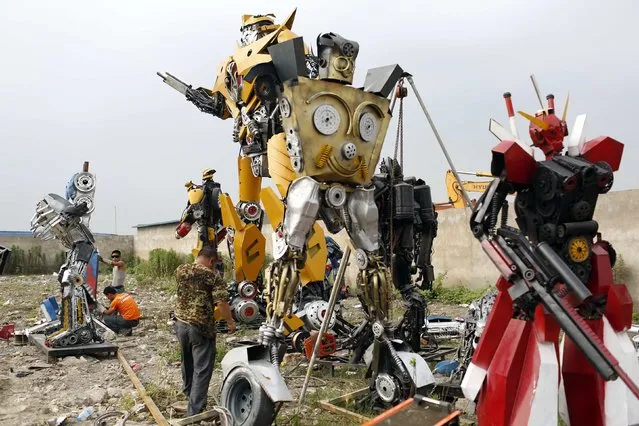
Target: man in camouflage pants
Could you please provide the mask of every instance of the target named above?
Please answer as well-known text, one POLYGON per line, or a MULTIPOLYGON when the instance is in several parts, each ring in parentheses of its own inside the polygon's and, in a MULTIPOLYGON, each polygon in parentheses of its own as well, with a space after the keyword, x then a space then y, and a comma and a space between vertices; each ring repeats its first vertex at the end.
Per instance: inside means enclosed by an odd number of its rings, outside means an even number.
POLYGON ((214 317, 214 310, 216 303, 227 324, 230 333, 234 332, 235 324, 227 302, 228 296, 225 282, 219 272, 215 270, 217 255, 216 248, 209 246, 204 246, 193 264, 182 265, 176 269, 177 291, 177 305, 175 309, 176 325, 176 332, 181 348, 181 366, 183 382, 183 391, 189 399, 187 413, 188 417, 203 412, 207 402, 209 384, 214 367, 216 348, 216 329, 214 317))

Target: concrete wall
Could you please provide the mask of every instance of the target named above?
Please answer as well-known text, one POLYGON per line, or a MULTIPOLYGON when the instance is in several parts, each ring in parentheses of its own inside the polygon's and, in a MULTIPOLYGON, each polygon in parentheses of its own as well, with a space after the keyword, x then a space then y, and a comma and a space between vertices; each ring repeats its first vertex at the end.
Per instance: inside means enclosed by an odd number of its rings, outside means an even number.
MULTIPOLYGON (((450 209, 439 212, 439 232, 434 244, 434 265, 436 274, 446 273, 445 285, 450 286, 461 284, 474 288, 478 288, 494 284, 498 276, 497 270, 483 252, 469 230, 470 210, 450 209)), ((629 190, 610 193, 600 197, 595 216, 599 224, 604 238, 612 242, 618 253, 623 259, 629 273, 628 285, 635 301, 639 303, 639 190, 629 190)), ((194 246, 196 237, 194 231, 184 239, 176 240, 174 234, 176 223, 165 225, 139 228, 135 240, 135 254, 146 259, 151 249, 160 247, 168 249, 172 248, 180 253, 189 253, 194 246)), ((348 283, 355 283, 356 269, 352 256, 346 277, 348 283)), ((267 253, 271 253, 271 238, 272 228, 267 223, 263 229, 266 237, 267 253)), ((343 247, 348 241, 347 232, 343 231, 332 237, 343 247)), ((511 203, 510 221, 514 223, 514 214, 511 203)), ((226 253, 225 245, 220 251, 226 253)))
MULTIPOLYGON (((469 228, 470 210, 450 209, 439 213, 439 232, 434 244, 434 266, 437 273, 446 273, 446 285, 462 284, 476 288, 495 283, 498 273, 470 232, 469 228)), ((617 252, 623 259, 628 271, 629 278, 627 284, 635 302, 639 302, 639 190, 627 190, 605 194, 599 198, 594 218, 598 221, 602 237, 612 243, 617 252)), ((511 204, 510 223, 515 216, 511 204)))
MULTIPOLYGON (((141 226, 137 228, 137 232, 135 236, 135 255, 143 259, 148 259, 150 251, 156 248, 172 249, 179 253, 188 254, 195 247, 197 240, 196 230, 194 229, 185 237, 179 240, 175 238, 175 229, 178 222, 151 226, 141 226)), ((269 223, 265 223, 262 228, 266 241, 266 253, 272 253, 272 228, 269 223)), ((354 255, 352 255, 350 264, 346 273, 346 279, 348 283, 355 283, 355 278, 358 270, 354 264, 354 255)), ((348 243, 349 239, 345 230, 331 237, 342 247, 348 243)), ((219 251, 223 254, 228 256, 228 250, 225 242, 221 244, 219 251)))
MULTIPOLYGON (((48 263, 53 262, 57 253, 64 251, 66 250, 59 241, 53 240, 45 241, 34 238, 30 232, 10 232, 0 232, 0 245, 10 247, 14 245, 22 248, 25 252, 34 247, 39 246, 46 257, 48 263)), ((127 235, 123 236, 107 234, 95 234, 96 242, 96 246, 102 255, 109 254, 112 250, 117 249, 128 252, 134 252, 134 240, 133 236, 127 235)), ((60 265, 54 265, 56 268, 60 265)))

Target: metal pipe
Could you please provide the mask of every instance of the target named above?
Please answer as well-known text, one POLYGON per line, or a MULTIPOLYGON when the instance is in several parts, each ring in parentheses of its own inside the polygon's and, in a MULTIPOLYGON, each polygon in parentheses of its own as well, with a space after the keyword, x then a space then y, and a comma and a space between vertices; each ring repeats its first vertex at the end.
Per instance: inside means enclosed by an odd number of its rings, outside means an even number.
POLYGON ((557 254, 548 243, 542 242, 537 245, 536 250, 556 273, 558 274, 563 281, 573 292, 579 301, 584 301, 593 295, 589 290, 574 273, 557 254))
POLYGON ((506 104, 508 117, 509 117, 509 123, 512 135, 517 139, 519 139, 516 123, 513 105, 510 91, 503 94, 503 96, 506 104))
MULTIPOLYGON (((407 79, 409 82, 415 93, 416 97, 437 140, 457 181, 462 182, 453 163, 436 128, 418 91, 411 76, 408 76, 407 79)), ((464 188, 460 187, 461 192, 468 206, 472 205, 470 198, 464 188)))
POLYGON ((322 322, 318 336, 316 340, 305 378, 305 379, 299 400, 299 404, 302 404, 306 393, 313 366, 317 356, 318 351, 323 335, 328 327, 337 299, 337 297, 343 281, 346 269, 351 252, 350 246, 347 245, 344 251, 335 281, 334 281, 326 313, 322 322))
POLYGON ((458 174, 463 175, 470 175, 480 177, 488 177, 493 178, 497 176, 491 175, 493 174, 489 172, 475 171, 477 172, 461 171, 457 171, 458 174))

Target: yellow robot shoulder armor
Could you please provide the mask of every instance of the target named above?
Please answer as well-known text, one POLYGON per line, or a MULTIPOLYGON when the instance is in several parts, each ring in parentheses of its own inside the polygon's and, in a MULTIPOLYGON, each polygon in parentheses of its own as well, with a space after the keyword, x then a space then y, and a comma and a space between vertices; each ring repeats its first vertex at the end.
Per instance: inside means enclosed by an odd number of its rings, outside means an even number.
POLYGON ((203 191, 200 187, 194 187, 196 186, 192 187, 188 190, 188 200, 191 205, 197 204, 201 202, 204 196, 204 192, 203 191))

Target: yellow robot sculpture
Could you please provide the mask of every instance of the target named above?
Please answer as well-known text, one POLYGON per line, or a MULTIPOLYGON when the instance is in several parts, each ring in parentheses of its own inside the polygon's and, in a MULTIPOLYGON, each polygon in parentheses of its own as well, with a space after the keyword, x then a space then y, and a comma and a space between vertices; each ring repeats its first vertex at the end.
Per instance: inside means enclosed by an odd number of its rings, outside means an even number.
POLYGON ((204 245, 210 245, 216 247, 226 234, 226 229, 223 227, 222 222, 219 199, 222 194, 220 184, 214 181, 215 170, 210 168, 202 171, 202 184, 198 185, 190 181, 185 184, 187 190, 188 198, 187 205, 177 226, 175 235, 178 240, 188 235, 194 224, 197 226, 197 241, 196 246, 192 251, 193 256, 196 257, 204 245))
POLYGON ((312 56, 301 38, 291 32, 294 12, 281 25, 275 25, 273 15, 243 17, 241 46, 223 65, 213 90, 191 88, 170 75, 162 76, 165 82, 181 92, 202 110, 222 118, 234 117, 234 140, 240 143, 241 153, 239 161, 240 201, 234 210, 228 197, 221 197, 223 221, 244 233, 242 248, 248 249, 249 227, 258 220, 248 209, 260 216, 258 194, 273 227, 273 261, 265 275, 266 321, 260 328, 257 344, 231 349, 222 360, 223 380, 221 401, 230 411, 237 425, 270 425, 274 419, 275 404, 293 399, 278 368, 286 348, 284 338, 289 330, 287 319, 291 317, 296 290, 318 263, 317 280, 322 280, 326 258, 325 238, 316 220, 321 218, 329 232, 336 233, 345 228, 356 251, 356 263, 360 270, 357 282, 375 341, 363 356, 368 365, 372 400, 391 405, 409 396, 412 391, 435 381, 426 362, 404 342, 393 339, 389 315, 390 276, 379 254, 378 214, 372 181, 390 120, 389 97, 398 82, 405 74, 398 65, 369 69, 363 89, 351 86, 359 44, 333 33, 321 34, 317 40, 317 57, 312 56), (271 176, 282 198, 269 188, 259 190, 262 176, 271 176))
MULTIPOLYGON (((240 42, 237 50, 220 65, 215 83, 212 89, 201 88, 195 89, 168 73, 164 75, 158 73, 168 85, 179 91, 202 111, 222 119, 233 118, 232 140, 240 145, 240 154, 238 158, 239 202, 235 206, 226 194, 219 195, 223 225, 229 229, 236 282, 255 283, 263 266, 265 255, 265 239, 261 232, 263 213, 260 203, 262 177, 273 177, 280 194, 284 196, 290 183, 296 177, 292 170, 279 168, 276 174, 270 174, 268 147, 275 138, 283 154, 272 160, 288 162, 278 109, 277 87, 278 81, 269 50, 278 44, 298 37, 291 31, 295 15, 295 11, 281 24, 275 24, 273 15, 243 15, 240 42)), ((309 246, 318 248, 311 252, 305 267, 301 270, 302 284, 323 280, 326 260, 326 246, 322 228, 317 223, 313 228, 313 236, 309 241, 309 246)), ((270 203, 273 210, 269 215, 282 216, 283 203, 270 203)), ((277 200, 271 190, 267 189, 268 197, 277 200)))

